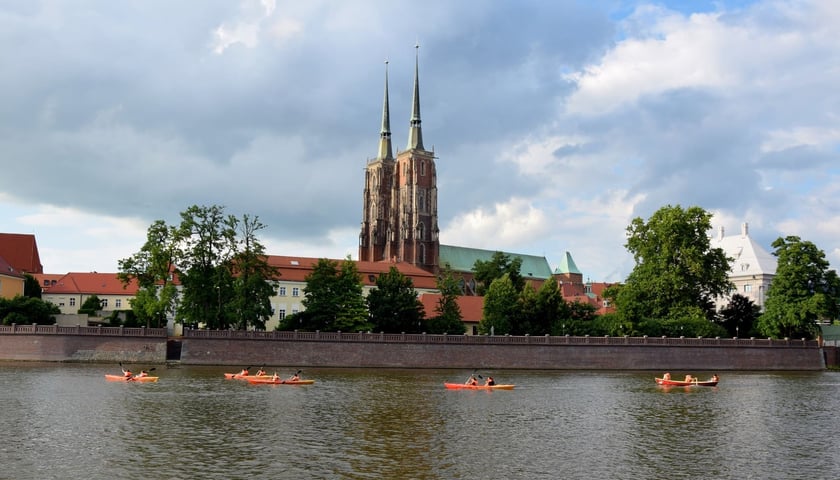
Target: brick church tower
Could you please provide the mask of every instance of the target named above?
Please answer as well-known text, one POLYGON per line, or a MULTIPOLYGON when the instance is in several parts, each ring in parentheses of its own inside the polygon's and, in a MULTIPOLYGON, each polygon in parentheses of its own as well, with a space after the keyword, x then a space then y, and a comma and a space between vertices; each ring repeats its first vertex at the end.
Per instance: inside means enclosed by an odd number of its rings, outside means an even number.
POLYGON ((392 150, 390 127, 387 62, 385 74, 385 89, 378 155, 367 163, 363 196, 363 216, 359 241, 359 261, 392 261, 405 262, 433 272, 437 271, 439 252, 436 174, 434 151, 426 151, 423 145, 420 114, 419 85, 419 51, 416 50, 413 100, 407 149, 397 153, 395 159, 392 150))

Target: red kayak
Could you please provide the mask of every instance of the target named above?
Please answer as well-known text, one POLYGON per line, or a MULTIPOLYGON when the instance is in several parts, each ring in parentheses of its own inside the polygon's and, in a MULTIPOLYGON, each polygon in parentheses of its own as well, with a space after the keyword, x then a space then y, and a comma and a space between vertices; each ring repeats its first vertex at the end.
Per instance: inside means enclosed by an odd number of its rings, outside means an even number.
POLYGON ((514 389, 515 385, 511 384, 482 385, 470 385, 459 383, 443 383, 447 389, 456 389, 479 390, 493 390, 497 389, 504 390, 510 390, 514 389))
POLYGON ((675 380, 656 377, 655 380, 658 385, 665 386, 681 386, 685 387, 694 386, 702 386, 713 387, 718 385, 718 379, 712 379, 704 381, 695 378, 689 381, 683 380, 675 380))
POLYGON ((310 379, 302 380, 275 379, 270 376, 266 378, 258 377, 249 377, 245 379, 252 384, 258 384, 291 385, 309 385, 314 384, 315 381, 310 379))

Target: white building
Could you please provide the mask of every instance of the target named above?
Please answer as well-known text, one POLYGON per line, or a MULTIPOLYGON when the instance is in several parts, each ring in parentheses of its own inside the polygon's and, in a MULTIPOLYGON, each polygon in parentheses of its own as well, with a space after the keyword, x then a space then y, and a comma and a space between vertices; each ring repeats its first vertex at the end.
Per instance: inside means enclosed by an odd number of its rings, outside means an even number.
MULTIPOLYGON (((719 228, 717 236, 711 239, 711 248, 722 248, 727 257, 734 259, 731 265, 729 280, 735 285, 732 294, 737 293, 751 300, 763 310, 768 288, 777 270, 777 259, 753 240, 749 235, 747 222, 741 225, 741 231, 738 235, 725 236, 723 226, 719 228)), ((719 309, 729 303, 729 297, 717 299, 716 306, 719 309)))

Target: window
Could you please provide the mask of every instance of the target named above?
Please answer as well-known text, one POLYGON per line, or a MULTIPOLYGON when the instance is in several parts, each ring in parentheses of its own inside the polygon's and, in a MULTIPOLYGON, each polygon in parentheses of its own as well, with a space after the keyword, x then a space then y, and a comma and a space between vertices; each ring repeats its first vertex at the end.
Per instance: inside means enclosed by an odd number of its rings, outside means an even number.
POLYGON ((47 287, 50 285, 50 281, 47 279, 46 278, 43 282, 44 286, 47 287))
POLYGON ((293 307, 292 312, 293 315, 299 313, 298 309, 293 307))
POLYGON ((425 176, 425 162, 423 161, 421 161, 420 166, 420 174, 421 176, 425 176))
POLYGON ((281 296, 286 296, 286 287, 284 286, 280 286, 278 291, 278 295, 281 296))
POLYGON ((75 298, 70 298, 69 301, 69 305, 70 307, 74 307, 76 303, 75 300, 75 298))
POLYGON ((748 284, 744 285, 744 292, 746 293, 750 293, 752 290, 752 286, 751 284, 748 284))
POLYGON ((282 320, 284 319, 286 315, 286 311, 285 308, 282 308, 278 310, 278 315, 280 320, 282 320))
POLYGON ((115 302, 115 308, 121 308, 121 299, 116 299, 115 302))
POLYGON ((103 310, 104 309, 108 307, 108 300, 107 298, 105 299, 101 299, 100 302, 100 306, 103 310))
POLYGON ((294 297, 298 297, 300 296, 300 292, 298 287, 293 287, 292 290, 292 296, 294 297))

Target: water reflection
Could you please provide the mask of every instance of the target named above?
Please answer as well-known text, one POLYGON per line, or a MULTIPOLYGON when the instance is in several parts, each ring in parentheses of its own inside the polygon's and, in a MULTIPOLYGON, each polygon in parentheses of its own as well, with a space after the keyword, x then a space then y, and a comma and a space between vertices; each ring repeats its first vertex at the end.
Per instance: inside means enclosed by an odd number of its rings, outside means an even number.
POLYGON ((319 369, 303 373, 317 382, 313 386, 257 385, 221 378, 225 368, 203 367, 159 368, 160 382, 147 384, 105 382, 103 375, 114 370, 95 365, 5 364, 0 366, 0 450, 4 468, 0 478, 29 479, 201 478, 206 479, 263 478, 413 478, 417 479, 488 478, 833 478, 840 475, 840 465, 832 454, 840 401, 840 374, 833 372, 800 374, 728 373, 717 388, 663 389, 655 385, 650 373, 600 372, 487 372, 505 383, 517 383, 515 391, 449 391, 441 383, 465 377, 470 372, 448 371, 319 369))

